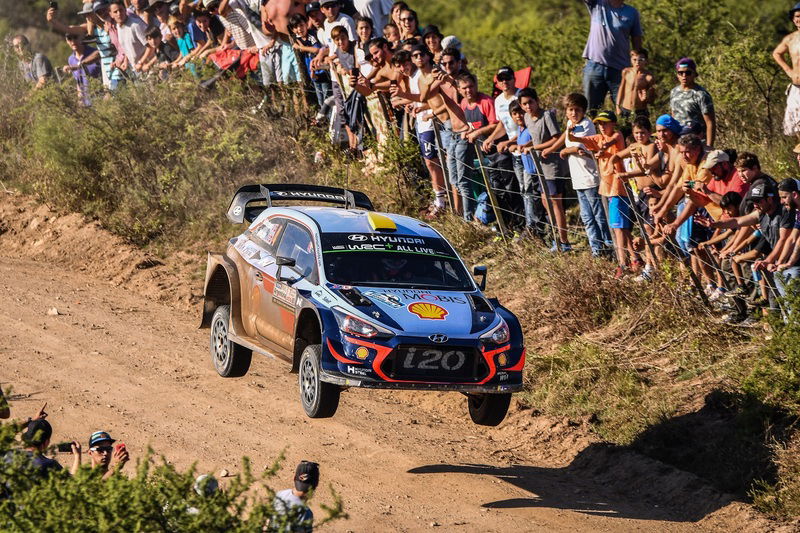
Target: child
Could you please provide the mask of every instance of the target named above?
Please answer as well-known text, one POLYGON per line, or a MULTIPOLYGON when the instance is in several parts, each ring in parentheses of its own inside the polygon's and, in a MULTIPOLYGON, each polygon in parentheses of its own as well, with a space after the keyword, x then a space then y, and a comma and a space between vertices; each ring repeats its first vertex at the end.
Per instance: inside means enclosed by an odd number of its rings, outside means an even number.
POLYGON ((393 23, 389 23, 384 26, 383 31, 383 35, 385 39, 389 42, 391 48, 395 49, 399 46, 400 42, 400 32, 398 27, 393 23))
POLYGON ((620 279, 636 258, 631 245, 631 232, 633 216, 623 181, 617 178, 618 174, 624 172, 622 162, 613 155, 625 149, 625 144, 622 134, 616 130, 617 116, 611 111, 602 111, 596 116, 594 121, 602 131, 598 134, 579 138, 572 135, 572 131, 568 129, 567 136, 570 141, 581 142, 589 150, 595 154, 599 167, 601 180, 599 194, 608 198, 608 216, 611 228, 614 229, 616 254, 619 265, 614 278, 620 279))
MULTIPOLYGON (((523 149, 527 152, 542 150, 549 147, 557 141, 561 134, 554 111, 550 110, 543 110, 535 90, 530 88, 524 88, 517 95, 521 107, 525 113, 525 119, 530 139, 529 143, 518 142, 523 149)), ((554 252, 559 249, 563 252, 568 252, 572 250, 568 239, 566 217, 562 199, 564 191, 564 182, 560 180, 562 175, 560 158, 554 153, 540 159, 541 171, 544 185, 547 189, 547 195, 550 201, 543 195, 541 201, 549 217, 551 209, 554 220, 549 221, 557 228, 559 242, 554 242, 550 251, 554 252)), ((520 187, 523 192, 523 200, 526 201, 525 190, 520 183, 520 187)), ((534 172, 534 179, 539 180, 535 176, 539 172, 534 172)), ((526 204, 526 216, 529 211, 526 204)))
MULTIPOLYGON (((653 234, 652 219, 649 214, 650 196, 644 191, 651 191, 660 187, 650 175, 652 163, 657 155, 657 149, 655 143, 651 140, 652 126, 648 117, 640 116, 633 121, 633 142, 625 149, 611 156, 615 165, 618 160, 630 161, 630 170, 626 166, 626 171, 616 175, 623 183, 628 182, 631 178, 635 178, 635 191, 637 203, 635 207, 645 222, 645 229, 649 236, 653 234)), ((647 253, 647 264, 642 274, 642 279, 649 280, 655 267, 655 262, 648 248, 647 253)))
POLYGON ((629 119, 632 113, 636 116, 649 116, 648 104, 653 103, 655 95, 655 80, 653 75, 646 69, 648 61, 648 50, 643 49, 632 49, 630 53, 632 67, 623 69, 621 83, 617 93, 616 111, 621 118, 629 119))
POLYGON ((182 20, 174 16, 170 16, 168 23, 171 33, 175 39, 180 52, 181 58, 172 63, 174 68, 185 66, 193 75, 197 75, 194 65, 188 62, 193 56, 193 52, 196 47, 195 43, 190 33, 186 31, 186 26, 182 20))
POLYGON ((331 83, 329 71, 323 69, 311 70, 311 63, 318 52, 322 45, 316 36, 309 32, 309 18, 301 13, 292 15, 289 21, 288 27, 294 36, 293 48, 299 51, 315 90, 318 104, 321 108, 331 91, 331 83))
POLYGON ((534 210, 535 194, 538 190, 535 164, 532 155, 521 147, 532 146, 531 136, 526 126, 525 119, 525 112, 516 99, 509 106, 509 113, 517 128, 517 132, 514 140, 504 141, 497 146, 499 151, 502 144, 503 150, 508 150, 512 152, 518 152, 523 168, 522 176, 517 175, 519 187, 523 197, 525 220, 525 228, 528 233, 534 235, 538 234, 537 225, 537 217, 534 210))
POLYGON ((344 112, 344 104, 351 91, 349 81, 356 67, 355 56, 356 42, 350 41, 347 29, 343 26, 335 26, 331 31, 331 38, 335 47, 330 48, 329 61, 338 74, 333 76, 333 91, 337 108, 337 122, 340 127, 344 126, 347 132, 349 147, 352 155, 358 149, 359 141, 355 130, 350 125, 344 112))
POLYGON ((148 72, 155 67, 158 69, 160 78, 164 79, 168 74, 171 64, 179 59, 179 52, 167 44, 163 41, 161 31, 157 26, 152 26, 144 33, 148 44, 146 52, 144 53, 137 66, 137 70, 144 72, 148 72))
MULTIPOLYGON (((541 155, 544 159, 563 146, 567 146, 559 152, 561 158, 568 161, 573 188, 578 196, 581 216, 593 255, 597 258, 613 245, 608 227, 602 202, 598 192, 600 180, 595 162, 579 139, 574 141, 567 138, 566 131, 551 145, 542 151, 541 155)), ((571 133, 571 138, 582 138, 596 133, 593 123, 585 115, 589 103, 582 93, 573 93, 566 96, 563 101, 567 120, 567 128, 571 133)))

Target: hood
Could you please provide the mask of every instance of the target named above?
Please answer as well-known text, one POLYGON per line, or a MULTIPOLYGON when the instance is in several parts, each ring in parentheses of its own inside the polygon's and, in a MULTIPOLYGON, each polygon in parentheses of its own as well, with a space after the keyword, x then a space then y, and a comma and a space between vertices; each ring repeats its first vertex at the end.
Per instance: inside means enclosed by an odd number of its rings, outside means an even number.
POLYGON ((445 334, 452 338, 469 338, 477 332, 487 329, 494 321, 495 311, 477 311, 473 305, 470 293, 451 291, 432 291, 408 289, 365 287, 358 287, 360 293, 371 300, 378 309, 390 317, 401 327, 406 335, 425 336, 435 333, 445 334))

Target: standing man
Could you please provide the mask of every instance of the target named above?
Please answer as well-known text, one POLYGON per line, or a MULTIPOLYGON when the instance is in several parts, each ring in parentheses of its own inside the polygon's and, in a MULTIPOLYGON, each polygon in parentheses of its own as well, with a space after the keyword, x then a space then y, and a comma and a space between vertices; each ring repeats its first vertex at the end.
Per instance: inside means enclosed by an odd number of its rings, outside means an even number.
POLYGON ((99 52, 94 48, 85 45, 81 36, 74 34, 67 34, 65 37, 68 45, 71 49, 72 53, 68 58, 68 64, 62 68, 65 74, 72 74, 77 84, 77 92, 78 98, 82 105, 87 106, 91 106, 91 100, 89 94, 89 79, 94 78, 99 79, 101 75, 101 70, 99 62, 99 52))
POLYGON ((701 126, 702 132, 698 135, 705 141, 706 146, 712 147, 714 143, 716 134, 716 123, 714 106, 711 96, 705 88, 696 83, 697 74, 697 66, 694 60, 690 58, 682 58, 676 64, 676 73, 679 84, 670 91, 670 107, 672 116, 685 126, 691 121, 701 126))
POLYGON ((41 53, 33 53, 28 39, 24 35, 20 34, 12 38, 12 47, 19 60, 19 68, 26 80, 34 84, 34 89, 42 89, 54 76, 52 65, 47 57, 41 53))
POLYGON ((786 36, 774 50, 772 56, 776 62, 783 70, 791 81, 787 95, 787 104, 783 124, 784 134, 788 136, 800 136, 800 1, 788 13, 796 29, 793 33, 786 36), (791 65, 784 59, 788 53, 791 65))
POLYGON ((593 116, 602 107, 606 94, 610 93, 613 104, 617 101, 617 95, 621 80, 622 70, 630 66, 630 49, 632 44, 634 49, 641 49, 643 34, 638 10, 626 4, 624 0, 583 0, 587 7, 591 18, 589 36, 583 53, 586 63, 583 72, 583 83, 584 93, 589 103, 589 114, 593 116))
POLYGON ((115 66, 124 72, 135 72, 135 66, 146 52, 147 44, 145 33, 147 26, 141 19, 128 15, 122 0, 115 0, 110 6, 109 13, 111 18, 116 24, 118 38, 122 54, 122 59, 118 56, 115 62, 115 66))

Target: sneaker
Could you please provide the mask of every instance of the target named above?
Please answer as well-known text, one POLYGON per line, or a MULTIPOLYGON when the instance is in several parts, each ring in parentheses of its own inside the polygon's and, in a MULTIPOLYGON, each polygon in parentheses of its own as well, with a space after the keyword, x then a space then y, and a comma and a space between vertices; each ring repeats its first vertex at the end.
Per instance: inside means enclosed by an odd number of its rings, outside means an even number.
POLYGON ((653 270, 650 265, 646 265, 639 275, 634 278, 634 281, 639 282, 647 282, 652 281, 653 277, 653 270))
POLYGON ((549 250, 550 253, 556 253, 558 250, 558 244, 555 242, 557 241, 552 241, 552 245, 549 250))
POLYGON ((727 290, 723 287, 718 287, 708 295, 709 302, 715 302, 727 295, 727 290))

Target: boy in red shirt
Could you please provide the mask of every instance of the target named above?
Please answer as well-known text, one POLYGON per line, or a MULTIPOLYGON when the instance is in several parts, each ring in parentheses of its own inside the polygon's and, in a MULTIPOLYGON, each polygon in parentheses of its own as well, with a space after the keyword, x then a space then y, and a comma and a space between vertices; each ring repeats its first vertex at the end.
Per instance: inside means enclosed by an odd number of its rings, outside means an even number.
POLYGON ((632 262, 637 260, 632 247, 631 229, 633 224, 633 213, 625 188, 624 180, 618 179, 617 175, 624 173, 624 167, 621 160, 612 156, 626 149, 626 145, 622 134, 616 130, 617 116, 611 111, 601 111, 594 119, 595 124, 600 131, 599 134, 583 137, 574 137, 572 130, 567 133, 570 141, 583 143, 585 147, 595 155, 601 178, 599 194, 608 198, 608 211, 609 225, 614 232, 616 253, 619 265, 615 275, 616 279, 621 277, 632 262))

